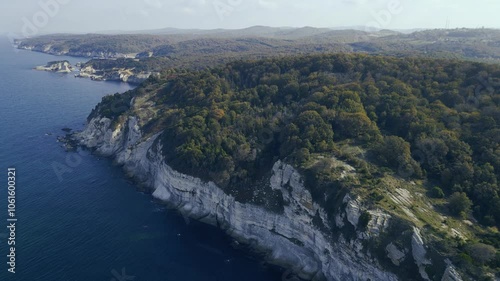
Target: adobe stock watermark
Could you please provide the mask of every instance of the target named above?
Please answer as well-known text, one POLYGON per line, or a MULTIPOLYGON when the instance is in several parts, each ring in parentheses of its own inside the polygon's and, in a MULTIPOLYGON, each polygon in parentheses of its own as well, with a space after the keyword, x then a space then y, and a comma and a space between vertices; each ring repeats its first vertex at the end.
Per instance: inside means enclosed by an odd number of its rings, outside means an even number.
MULTIPOLYGON (((481 72, 476 75, 475 79, 478 83, 474 88, 473 92, 467 96, 463 103, 458 104, 454 107, 461 106, 465 106, 469 107, 469 110, 473 109, 477 109, 481 107, 481 100, 489 95, 492 96, 500 94, 500 78, 494 77, 490 74, 486 72, 481 72)), ((463 125, 463 121, 459 114, 459 112, 455 111, 446 112, 443 118, 443 122, 449 126, 459 126, 463 125)), ((495 140, 500 143, 500 135, 495 135, 495 140)))
MULTIPOLYGON (((138 15, 145 17, 150 17, 152 13, 156 12, 164 7, 165 2, 169 2, 164 0, 143 0, 138 3, 136 3, 140 1, 134 1, 133 5, 129 3, 124 2, 116 6, 116 9, 119 10, 122 20, 128 20, 132 17, 136 17, 138 15)), ((179 1, 185 1, 181 0, 179 1)))
POLYGON ((300 280, 294 273, 292 269, 288 269, 283 273, 281 277, 282 281, 300 281, 300 280))
POLYGON ((82 156, 82 151, 78 151, 77 153, 67 153, 64 161, 62 162, 52 161, 51 166, 59 181, 59 182, 63 182, 64 178, 64 174, 71 173, 81 164, 83 159, 82 156))
MULTIPOLYGON (((437 138, 427 137, 416 142, 415 150, 411 154, 412 158, 417 161, 420 166, 425 165, 429 167, 437 167, 440 163, 441 159, 445 157, 447 152, 443 152, 443 146, 446 145, 437 138)), ((466 106, 470 109, 477 109, 481 107, 481 100, 484 96, 497 94, 500 87, 500 79, 492 77, 493 76, 486 72, 481 72, 476 75, 475 79, 477 83, 474 87, 472 94, 467 96, 463 102, 456 105, 457 107, 466 106)), ((444 114, 442 121, 446 124, 444 125, 456 124, 456 126, 463 126, 463 121, 458 113, 459 112, 448 112, 444 114)), ((404 178, 408 178, 414 175, 416 171, 401 158, 397 173, 404 178)), ((495 140, 496 142, 500 142, 500 136, 496 135, 495 140)))
MULTIPOLYGON (((296 275, 302 270, 298 267, 294 267, 296 268, 290 268, 288 269, 282 274, 281 279, 283 281, 298 281, 302 280, 296 275)), ((308 270, 310 270, 310 272, 316 272, 321 271, 321 267, 318 263, 317 261, 310 257, 308 257, 304 259, 306 260, 302 260, 304 264, 308 265, 308 270)))
POLYGON ((213 6, 217 15, 221 21, 225 20, 228 17, 235 11, 235 9, 239 7, 243 2, 243 0, 214 0, 212 3, 213 6))
MULTIPOLYGON (((402 13, 404 9, 400 0, 390 0, 386 3, 386 7, 380 10, 376 11, 370 11, 372 18, 373 16, 373 21, 368 22, 365 26, 365 31, 369 32, 378 30, 388 28, 392 21, 394 16, 398 15, 402 13)), ((358 0, 361 1, 365 2, 362 0, 358 0)))
POLYGON ((135 276, 131 276, 126 273, 126 269, 122 267, 121 272, 119 272, 114 269, 111 270, 111 274, 114 276, 109 280, 112 281, 131 281, 135 280, 135 276))
POLYGON ((21 19, 22 25, 19 29, 19 33, 11 32, 7 33, 7 37, 16 52, 18 51, 16 44, 16 39, 32 37, 38 35, 42 29, 46 27, 49 24, 50 20, 58 15, 60 11, 62 6, 66 5, 72 0, 39 0, 38 3, 39 9, 29 17, 22 17, 21 19))

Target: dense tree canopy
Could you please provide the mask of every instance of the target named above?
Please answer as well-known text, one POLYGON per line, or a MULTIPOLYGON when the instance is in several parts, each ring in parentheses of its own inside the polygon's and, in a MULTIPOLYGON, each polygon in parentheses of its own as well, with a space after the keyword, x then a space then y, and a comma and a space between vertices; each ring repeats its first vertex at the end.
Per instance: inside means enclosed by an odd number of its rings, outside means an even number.
MULTIPOLYGON (((428 195, 441 202, 445 213, 457 219, 476 218, 485 226, 500 226, 500 145, 500 94, 500 66, 470 62, 409 58, 401 59, 379 56, 336 54, 328 55, 289 57, 256 61, 240 61, 203 71, 167 70, 157 77, 151 77, 138 88, 124 94, 105 97, 90 117, 99 114, 117 120, 128 114, 138 116, 145 134, 161 133, 158 143, 167 163, 177 170, 215 183, 239 200, 273 205, 277 211, 284 198, 269 189, 258 199, 256 194, 268 186, 271 165, 277 160, 283 160, 300 170, 315 202, 323 206, 328 215, 333 214, 343 192, 356 188, 370 190, 370 199, 377 203, 384 198, 380 190, 371 191, 386 175, 420 183, 429 188, 428 195), (357 169, 357 179, 340 181, 331 156, 339 157, 357 169), (361 156, 351 157, 345 147, 359 148, 361 156)), ((469 271, 484 265, 500 269, 500 260, 492 247, 477 243, 467 246, 456 244, 450 249, 445 242, 440 247, 447 248, 448 255, 465 264, 469 271)), ((478 233, 484 243, 500 248, 500 237, 496 234, 478 233)), ((370 216, 364 213, 359 227, 365 227, 370 216)))
POLYGON ((287 160, 300 168, 313 154, 334 154, 339 151, 338 143, 348 141, 369 150, 366 162, 390 168, 401 177, 424 179, 437 183, 445 193, 464 192, 472 201, 474 214, 486 224, 500 224, 499 170, 500 166, 500 112, 499 108, 500 70, 498 66, 467 62, 410 58, 402 59, 374 56, 340 54, 336 55, 308 56, 230 63, 224 67, 195 72, 170 71, 159 78, 151 78, 142 88, 161 85, 152 99, 160 114, 148 121, 147 128, 162 129, 163 151, 169 162, 181 171, 193 174, 226 186, 260 177, 262 168, 277 159, 287 160))

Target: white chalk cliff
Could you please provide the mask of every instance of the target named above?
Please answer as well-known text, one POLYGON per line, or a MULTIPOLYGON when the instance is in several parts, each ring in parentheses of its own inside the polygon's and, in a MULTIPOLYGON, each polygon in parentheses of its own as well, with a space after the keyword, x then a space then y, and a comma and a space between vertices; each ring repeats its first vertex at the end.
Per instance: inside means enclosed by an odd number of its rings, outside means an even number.
MULTIPOLYGON (((304 187, 301 175, 291 166, 279 160, 274 164, 270 181, 272 189, 281 191, 285 202, 284 212, 280 213, 271 212, 260 206, 238 202, 212 182, 208 182, 178 172, 169 167, 162 156, 160 142, 155 141, 159 135, 144 137, 135 117, 128 117, 124 122, 112 125, 112 120, 98 116, 91 119, 83 131, 74 135, 75 140, 102 155, 114 157, 117 162, 123 165, 126 172, 136 178, 138 182, 151 188, 154 196, 179 210, 184 215, 219 227, 240 242, 247 243, 266 254, 268 262, 292 269, 299 277, 310 280, 367 281, 381 280, 386 281, 399 280, 397 275, 385 269, 375 257, 364 247, 364 242, 384 231, 391 219, 390 215, 381 210, 368 210, 355 198, 348 194, 344 198, 343 208, 336 214, 334 229, 329 229, 326 212, 314 202, 309 191, 304 187), (313 219, 318 214, 328 232, 340 233, 334 239, 314 224, 313 219), (363 211, 370 213, 370 220, 363 231, 357 225, 363 211), (348 227, 356 231, 354 238, 345 237, 341 230, 348 227)), ((387 260, 397 265, 405 258, 414 259, 414 265, 422 271, 427 263, 423 242, 417 230, 409 250, 399 249, 394 245, 387 245, 387 260)), ((461 280, 451 265, 442 280, 461 280)), ((428 278, 423 270, 422 280, 428 278)))
POLYGON ((48 71, 62 73, 71 73, 74 69, 74 67, 67 61, 55 61, 47 63, 45 66, 37 66, 33 69, 43 71, 48 71))
POLYGON ((125 82, 133 84, 139 84, 143 82, 147 79, 152 75, 158 75, 158 72, 136 71, 133 69, 120 68, 104 69, 96 69, 89 65, 81 68, 79 72, 75 77, 85 78, 89 78, 93 80, 102 81, 118 81, 125 82))
POLYGON ((76 48, 75 50, 71 49, 63 49, 56 47, 49 43, 45 44, 37 44, 33 45, 27 44, 21 41, 22 42, 18 42, 17 48, 25 50, 40 52, 60 56, 70 56, 79 57, 98 58, 102 59, 117 58, 134 58, 136 54, 124 54, 115 52, 93 51, 83 51, 76 48))

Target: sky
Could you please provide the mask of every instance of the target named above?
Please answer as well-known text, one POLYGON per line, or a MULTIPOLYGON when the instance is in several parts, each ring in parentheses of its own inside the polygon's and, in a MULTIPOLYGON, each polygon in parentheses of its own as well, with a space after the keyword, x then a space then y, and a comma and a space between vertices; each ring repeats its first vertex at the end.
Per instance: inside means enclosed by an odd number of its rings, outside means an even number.
POLYGON ((500 6, 500 0, 356 0, 83 0, 16 0, 4 5, 0 12, 0 33, 16 34, 21 37, 32 36, 49 33, 87 33, 105 31, 123 31, 152 30, 170 27, 189 29, 213 29, 217 28, 236 29, 259 25, 279 27, 301 27, 305 26, 322 27, 373 27, 385 29, 442 28, 467 27, 471 28, 486 27, 500 28, 498 13, 500 6))

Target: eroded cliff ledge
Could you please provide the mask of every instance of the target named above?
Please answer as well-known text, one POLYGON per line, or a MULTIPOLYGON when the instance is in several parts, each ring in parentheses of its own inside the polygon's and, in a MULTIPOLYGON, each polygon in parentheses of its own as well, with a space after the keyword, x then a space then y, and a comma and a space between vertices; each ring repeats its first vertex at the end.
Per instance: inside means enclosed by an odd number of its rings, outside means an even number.
POLYGON ((62 73, 70 73, 74 71, 74 67, 66 60, 62 61, 55 61, 49 62, 44 66, 38 66, 34 68, 35 70, 44 71, 48 71, 62 73))
POLYGON ((401 233, 392 233, 399 221, 383 210, 366 208, 358 198, 348 193, 343 196, 336 211, 334 226, 329 225, 326 211, 313 201, 311 194, 304 185, 303 176, 290 165, 280 161, 274 163, 269 183, 273 191, 280 191, 284 203, 282 212, 273 212, 262 206, 237 201, 212 182, 205 182, 197 178, 177 172, 166 163, 161 153, 162 147, 158 139, 161 133, 150 136, 143 136, 136 116, 130 116, 120 122, 114 122, 109 118, 93 116, 83 131, 72 135, 79 144, 92 149, 98 154, 111 157, 123 166, 124 170, 141 184, 151 188, 153 196, 163 201, 184 215, 219 227, 240 242, 247 243, 257 250, 265 254, 268 262, 290 269, 300 277, 309 280, 365 281, 370 280, 402 280, 398 271, 411 269, 416 273, 414 280, 430 280, 427 272, 433 261, 443 265, 434 270, 441 270, 442 280, 462 280, 450 262, 433 260, 428 256, 427 248, 419 230, 415 227, 406 229, 401 233), (368 217, 368 222, 360 222, 368 217), (392 240, 387 237, 398 237, 392 240))

